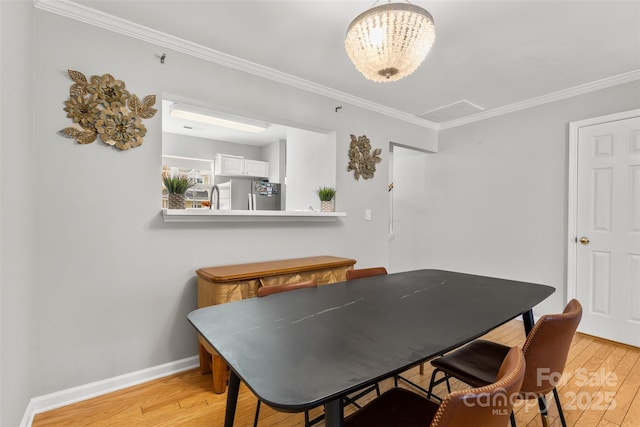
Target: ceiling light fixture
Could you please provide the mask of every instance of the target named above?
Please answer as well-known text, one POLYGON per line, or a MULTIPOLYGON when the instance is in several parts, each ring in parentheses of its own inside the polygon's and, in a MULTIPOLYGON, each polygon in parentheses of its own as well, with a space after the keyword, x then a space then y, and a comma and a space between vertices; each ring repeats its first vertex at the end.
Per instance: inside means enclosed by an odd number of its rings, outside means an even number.
POLYGON ((235 119, 225 118, 210 115, 182 105, 173 104, 171 108, 170 114, 174 117, 227 128, 249 132, 256 133, 264 132, 268 128, 268 124, 259 122, 250 122, 246 120, 239 121, 235 119))
POLYGON ((345 40, 345 48, 348 55, 355 66, 366 78, 378 82, 387 82, 396 81, 413 73, 425 59, 435 39, 435 32, 434 21, 429 12, 418 6, 407 3, 390 3, 383 5, 375 6, 356 17, 349 26, 345 40))

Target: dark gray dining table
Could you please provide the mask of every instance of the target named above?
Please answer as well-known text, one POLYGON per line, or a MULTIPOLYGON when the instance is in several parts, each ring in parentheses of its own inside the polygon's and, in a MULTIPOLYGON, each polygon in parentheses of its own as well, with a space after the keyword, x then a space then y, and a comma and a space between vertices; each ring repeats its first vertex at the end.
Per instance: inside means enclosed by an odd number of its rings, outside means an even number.
POLYGON ((188 315, 188 320, 230 366, 230 374, 224 427, 233 426, 240 382, 244 382, 253 393, 266 404, 281 411, 298 412, 324 405, 326 427, 343 426, 342 397, 399 373, 466 343, 518 316, 523 316, 525 334, 532 328, 534 321, 531 309, 555 291, 552 286, 438 270, 425 269, 378 276, 271 295, 197 309, 188 315))

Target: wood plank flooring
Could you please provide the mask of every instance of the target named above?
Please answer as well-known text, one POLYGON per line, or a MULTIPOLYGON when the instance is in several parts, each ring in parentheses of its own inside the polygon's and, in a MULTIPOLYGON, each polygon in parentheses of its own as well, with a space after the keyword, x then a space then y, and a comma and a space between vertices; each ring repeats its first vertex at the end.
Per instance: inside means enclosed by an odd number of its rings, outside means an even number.
MULTIPOLYGON (((161 427, 192 426, 223 426, 226 394, 214 394, 211 390, 211 375, 202 375, 195 369, 36 415, 33 423, 33 427, 66 426, 137 426, 161 427)), ((583 427, 640 427, 640 349, 611 342, 578 333, 573 341, 559 393, 568 425, 583 427)), ((262 405, 259 426, 297 427, 305 425, 303 415, 278 412, 262 405)), ((508 345, 522 345, 524 338, 522 323, 514 320, 487 334, 485 338, 508 345)), ((236 427, 252 426, 257 400, 243 384, 240 391, 236 417, 236 427)), ((542 425, 536 402, 519 402, 515 408, 518 427, 537 427, 542 425)), ((427 362, 424 375, 420 375, 417 366, 403 376, 428 388, 432 368, 427 362)), ((549 420, 552 427, 560 427, 557 409, 550 394, 549 405, 549 420)), ((447 394, 444 384, 435 389, 437 395, 447 394)), ((393 385, 391 380, 386 380, 381 387, 384 391, 393 385)), ((453 389, 466 388, 464 384, 453 381, 453 389)), ((311 414, 321 413, 319 408, 311 414)), ((346 414, 354 409, 348 408, 346 414)))

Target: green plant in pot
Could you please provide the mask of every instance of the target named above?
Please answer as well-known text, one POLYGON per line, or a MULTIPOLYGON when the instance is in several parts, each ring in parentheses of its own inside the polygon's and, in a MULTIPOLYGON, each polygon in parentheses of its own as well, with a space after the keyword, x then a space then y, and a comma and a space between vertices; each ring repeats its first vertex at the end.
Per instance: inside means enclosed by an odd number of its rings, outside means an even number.
POLYGON ((185 175, 178 175, 162 174, 162 181, 168 193, 168 209, 185 209, 185 194, 187 190, 195 185, 195 181, 191 178, 185 175))
POLYGON ((333 211, 333 200, 336 193, 336 189, 329 187, 321 187, 316 190, 316 194, 317 194, 321 202, 321 212, 329 212, 333 211))

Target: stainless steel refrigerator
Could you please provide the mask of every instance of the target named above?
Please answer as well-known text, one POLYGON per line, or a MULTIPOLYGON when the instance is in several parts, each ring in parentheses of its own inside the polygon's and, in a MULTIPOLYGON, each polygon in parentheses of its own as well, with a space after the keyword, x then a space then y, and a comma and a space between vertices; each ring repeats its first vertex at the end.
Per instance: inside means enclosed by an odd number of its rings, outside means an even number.
POLYGON ((219 191, 219 209, 224 210, 281 210, 281 188, 280 184, 240 178, 232 178, 225 182, 217 184, 219 191))

